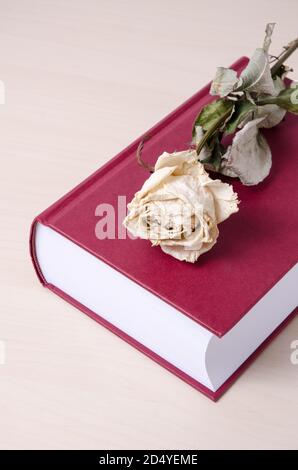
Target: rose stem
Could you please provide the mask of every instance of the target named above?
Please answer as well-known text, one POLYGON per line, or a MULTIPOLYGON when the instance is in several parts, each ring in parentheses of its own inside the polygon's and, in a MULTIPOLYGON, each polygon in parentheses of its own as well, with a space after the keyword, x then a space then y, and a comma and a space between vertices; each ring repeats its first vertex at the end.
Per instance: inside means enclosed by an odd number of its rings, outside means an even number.
POLYGON ((140 142, 138 146, 136 154, 138 164, 147 170, 151 173, 155 172, 154 171, 154 167, 151 166, 145 162, 142 158, 142 152, 144 144, 144 142, 150 138, 149 134, 148 136, 147 134, 140 142))
POLYGON ((271 75, 274 77, 277 73, 279 69, 283 64, 298 47, 298 38, 296 38, 296 39, 292 41, 286 46, 284 51, 279 57, 279 58, 276 63, 272 66, 271 71, 271 75))
POLYGON ((207 141, 221 125, 230 115, 231 113, 231 109, 228 109, 225 114, 220 117, 208 130, 200 141, 196 149, 198 155, 199 155, 207 141))

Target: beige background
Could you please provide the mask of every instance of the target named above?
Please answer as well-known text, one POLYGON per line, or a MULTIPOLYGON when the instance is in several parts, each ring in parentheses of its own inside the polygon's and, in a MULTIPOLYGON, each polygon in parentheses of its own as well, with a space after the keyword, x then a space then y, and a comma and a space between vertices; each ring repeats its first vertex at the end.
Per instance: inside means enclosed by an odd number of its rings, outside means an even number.
MULTIPOLYGON (((298 0, 215 1, 183 0, 118 1, 94 0, 66 1, 0 0, 0 78, 6 85, 6 105, 0 105, 0 118, 1 290, 0 340, 6 343, 6 363, 0 366, 0 448, 124 448, 297 448, 298 402, 298 367, 290 363, 290 343, 298 337, 297 317, 216 405, 39 285, 28 257, 28 237, 30 222, 35 215, 93 171, 211 79, 217 65, 228 65, 241 55, 250 53, 262 42, 265 22, 278 21, 271 52, 279 53, 282 45, 297 36, 298 0)), ((290 61, 298 73, 298 52, 290 61)))

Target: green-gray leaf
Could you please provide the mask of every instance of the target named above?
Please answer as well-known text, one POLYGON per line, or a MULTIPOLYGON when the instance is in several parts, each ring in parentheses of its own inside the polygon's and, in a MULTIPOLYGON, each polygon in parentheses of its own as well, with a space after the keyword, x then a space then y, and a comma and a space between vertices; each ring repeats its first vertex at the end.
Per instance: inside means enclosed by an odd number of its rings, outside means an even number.
POLYGON ((232 112, 234 106, 234 102, 227 100, 223 99, 219 99, 203 107, 203 108, 196 119, 193 129, 193 134, 194 136, 196 126, 201 126, 205 132, 207 131, 214 125, 230 111, 232 112))
POLYGON ((236 131, 237 128, 240 124, 247 116, 247 115, 253 111, 256 107, 251 101, 247 100, 242 100, 235 104, 235 110, 231 117, 231 118, 227 123, 225 130, 225 134, 227 135, 232 133, 236 131))
POLYGON ((298 114, 298 85, 295 87, 289 87, 281 91, 279 94, 275 99, 275 104, 288 111, 295 114, 298 114))
POLYGON ((208 157, 204 159, 200 159, 201 163, 202 163, 208 168, 210 168, 216 171, 219 171, 221 166, 221 161, 222 157, 226 151, 226 149, 221 143, 217 134, 216 136, 214 136, 209 145, 211 153, 208 157))

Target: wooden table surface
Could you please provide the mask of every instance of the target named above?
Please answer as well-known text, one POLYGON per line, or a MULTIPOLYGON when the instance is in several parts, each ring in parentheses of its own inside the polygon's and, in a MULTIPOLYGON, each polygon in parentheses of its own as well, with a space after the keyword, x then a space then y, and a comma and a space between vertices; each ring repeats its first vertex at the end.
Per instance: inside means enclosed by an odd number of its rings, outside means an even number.
MULTIPOLYGON (((5 104, 0 104, 1 220, 0 346, 5 349, 5 360, 0 366, 0 449, 7 449, 166 448, 170 449, 255 448, 298 448, 298 365, 291 364, 291 343, 298 338, 298 317, 293 321, 216 404, 212 402, 75 309, 40 286, 33 271, 28 252, 29 227, 34 216, 88 175, 200 88, 213 77, 217 65, 229 65, 241 55, 250 55, 254 48, 262 44, 266 21, 277 21, 271 52, 278 53, 282 46, 297 35, 298 4, 296 0, 246 1, 151 0, 147 1, 68 0, 64 1, 0 0, 0 78, 6 89, 5 104)), ((298 71, 298 53, 288 62, 298 71)))

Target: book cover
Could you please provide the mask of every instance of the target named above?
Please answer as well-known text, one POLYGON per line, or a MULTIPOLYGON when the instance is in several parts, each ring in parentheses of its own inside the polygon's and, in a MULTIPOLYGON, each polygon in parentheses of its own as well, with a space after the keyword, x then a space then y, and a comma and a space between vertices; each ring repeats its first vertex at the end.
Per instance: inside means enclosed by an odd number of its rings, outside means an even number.
MULTIPOLYGON (((220 227, 220 235, 216 246, 195 264, 179 262, 158 249, 153 249, 146 240, 133 240, 128 237, 122 237, 122 221, 125 216, 123 201, 119 205, 119 197, 129 202, 148 175, 136 162, 135 155, 140 139, 138 139, 95 173, 37 217, 33 223, 31 234, 31 254, 36 271, 42 283, 174 373, 213 399, 217 399, 265 345, 265 343, 215 392, 211 391, 79 303, 52 285, 47 284, 37 263, 34 245, 35 228, 37 221, 51 228, 75 243, 175 308, 220 338, 228 333, 246 314, 297 262, 298 192, 298 169, 296 161, 298 116, 286 115, 286 122, 266 131, 266 137, 272 150, 273 166, 271 173, 263 183, 254 188, 245 186, 235 180, 227 179, 233 186, 241 202, 241 211, 220 227), (108 204, 114 207, 117 222, 115 237, 99 240, 95 235, 95 229, 98 218, 96 209, 101 204, 108 204), (283 159, 287 159, 287 165, 283 165, 283 159)), ((191 140, 191 129, 195 118, 201 108, 212 99, 208 85, 145 134, 150 136, 145 145, 143 152, 145 160, 152 164, 165 149, 168 153, 185 149, 191 140)), ((247 63, 247 58, 241 58, 232 67, 239 72, 247 63)), ((295 313, 294 311, 266 341, 273 338, 295 313)))

